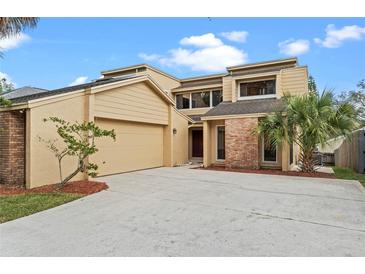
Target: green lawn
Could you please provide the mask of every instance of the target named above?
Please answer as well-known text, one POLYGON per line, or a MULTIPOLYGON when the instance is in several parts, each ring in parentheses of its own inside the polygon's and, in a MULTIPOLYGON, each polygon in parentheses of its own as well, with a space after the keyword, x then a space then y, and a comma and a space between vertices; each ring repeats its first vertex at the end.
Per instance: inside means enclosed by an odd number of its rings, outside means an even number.
POLYGON ((3 223, 12 220, 54 207, 55 207, 82 197, 85 195, 56 192, 54 193, 47 193, 43 194, 35 193, 31 193, 8 196, 0 196, 0 223, 3 223))
POLYGON ((335 176, 340 179, 358 180, 365 188, 365 175, 360 174, 356 173, 351 169, 347 168, 333 167, 334 173, 335 171, 335 176))

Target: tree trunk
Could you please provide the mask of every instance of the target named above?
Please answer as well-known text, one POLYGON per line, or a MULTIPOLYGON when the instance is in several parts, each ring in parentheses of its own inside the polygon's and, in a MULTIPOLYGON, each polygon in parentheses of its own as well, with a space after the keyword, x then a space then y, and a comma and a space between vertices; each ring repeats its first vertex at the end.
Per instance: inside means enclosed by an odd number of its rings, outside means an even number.
POLYGON ((81 171, 83 171, 84 167, 84 157, 81 161, 80 159, 78 166, 76 170, 74 171, 64 179, 61 181, 60 186, 59 188, 62 189, 68 181, 69 181, 81 171))
POLYGON ((301 168, 300 166, 302 172, 306 172, 311 173, 315 172, 315 162, 313 156, 313 150, 309 150, 301 152, 300 156, 301 166, 301 168))

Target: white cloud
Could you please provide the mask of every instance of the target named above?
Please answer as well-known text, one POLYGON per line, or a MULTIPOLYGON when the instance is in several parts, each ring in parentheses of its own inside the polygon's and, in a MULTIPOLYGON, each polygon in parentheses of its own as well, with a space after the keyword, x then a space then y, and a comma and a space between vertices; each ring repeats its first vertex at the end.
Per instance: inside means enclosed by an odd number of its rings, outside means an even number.
POLYGON ((340 47, 343 43, 344 41, 349 40, 360 40, 365 37, 365 27, 361 27, 357 25, 345 26, 341 28, 337 29, 336 29, 335 25, 331 24, 326 27, 326 36, 323 40, 319 38, 315 38, 314 41, 318 44, 324 47, 329 48, 335 48, 340 47))
POLYGON ((280 49, 280 53, 291 56, 295 56, 303 54, 309 51, 310 47, 310 43, 308 40, 300 39, 296 40, 292 39, 289 39, 278 43, 278 45, 280 49))
POLYGON ((223 45, 223 43, 220 39, 215 37, 215 35, 211 33, 207 33, 199 36, 192 36, 181 39, 180 44, 186 46, 190 46, 188 45, 199 47, 201 48, 216 47, 223 45))
POLYGON ((69 86, 73 86, 82 84, 86 83, 86 82, 88 78, 87 76, 79 76, 81 77, 77 77, 74 81, 69 84, 69 86))
POLYGON ((30 40, 30 36, 27 36, 29 35, 22 33, 20 33, 14 36, 3 38, 0 39, 0 48, 3 52, 4 51, 16 48, 18 47, 23 43, 30 40))
POLYGON ((207 71, 211 72, 224 70, 228 66, 232 66, 245 63, 247 62, 247 54, 241 50, 231 46, 227 45, 224 45, 216 47, 212 47, 196 50, 192 50, 180 48, 171 50, 169 56, 165 58, 161 58, 160 61, 161 64, 169 66, 185 66, 190 68, 194 71, 207 71))
POLYGON ((155 61, 165 66, 175 67, 184 66, 189 68, 194 71, 201 71, 212 72, 223 71, 228 66, 232 66, 247 63, 248 59, 248 56, 246 52, 233 46, 226 45, 218 38, 216 38, 214 34, 210 33, 199 36, 192 36, 183 38, 180 42, 181 45, 198 47, 194 49, 181 47, 172 49, 165 55, 151 54, 152 55, 144 54, 139 54, 139 57, 148 61, 155 61))
POLYGON ((222 36, 231 41, 245 43, 247 39, 249 33, 246 31, 233 31, 229 32, 225 32, 221 33, 221 37, 222 36))
POLYGON ((15 88, 17 85, 16 83, 12 81, 11 77, 6 73, 2 72, 0 72, 0 80, 5 78, 7 81, 7 83, 12 84, 15 88))
POLYGON ((160 57, 161 59, 161 56, 157 54, 149 54, 141 53, 137 55, 139 56, 138 57, 146 61, 155 61, 159 59, 160 57))

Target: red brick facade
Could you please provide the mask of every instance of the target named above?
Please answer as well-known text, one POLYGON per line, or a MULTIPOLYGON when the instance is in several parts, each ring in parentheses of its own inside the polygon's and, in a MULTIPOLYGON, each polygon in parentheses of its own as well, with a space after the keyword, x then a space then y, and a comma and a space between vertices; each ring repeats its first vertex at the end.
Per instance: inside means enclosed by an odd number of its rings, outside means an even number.
POLYGON ((258 118, 243 118, 241 119, 229 119, 225 120, 225 164, 227 168, 240 168, 259 169, 259 140, 258 136, 252 134, 252 129, 257 127, 258 122, 258 118))
POLYGON ((23 186, 25 183, 25 112, 21 112, 17 110, 13 111, 0 112, 0 184, 19 185, 23 186))

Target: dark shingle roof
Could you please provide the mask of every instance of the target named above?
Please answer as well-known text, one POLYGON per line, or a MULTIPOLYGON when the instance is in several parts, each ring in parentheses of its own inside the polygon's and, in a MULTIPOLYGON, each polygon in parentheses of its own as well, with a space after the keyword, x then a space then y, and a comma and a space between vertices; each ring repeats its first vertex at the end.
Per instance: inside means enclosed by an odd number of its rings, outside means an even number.
POLYGON ((279 99, 256 99, 254 100, 250 100, 238 101, 233 103, 231 102, 223 102, 207 112, 202 116, 215 116, 228 115, 243 114, 264 113, 268 113, 283 110, 284 105, 283 100, 279 99))
POLYGON ((15 98, 27 96, 40 93, 46 92, 50 91, 49 90, 38 88, 29 86, 25 86, 21 88, 19 88, 5 93, 4 92, 2 96, 7 99, 15 99, 15 98))
POLYGON ((201 117, 204 115, 189 115, 187 116, 196 122, 200 122, 201 121, 201 117))
POLYGON ((104 78, 87 83, 84 84, 67 87, 62 88, 48 91, 40 93, 37 93, 20 97, 15 98, 11 100, 13 104, 24 103, 33 100, 47 97, 57 95, 74 91, 92 87, 108 84, 116 82, 139 77, 141 76, 131 75, 127 75, 129 76, 122 77, 104 78))

